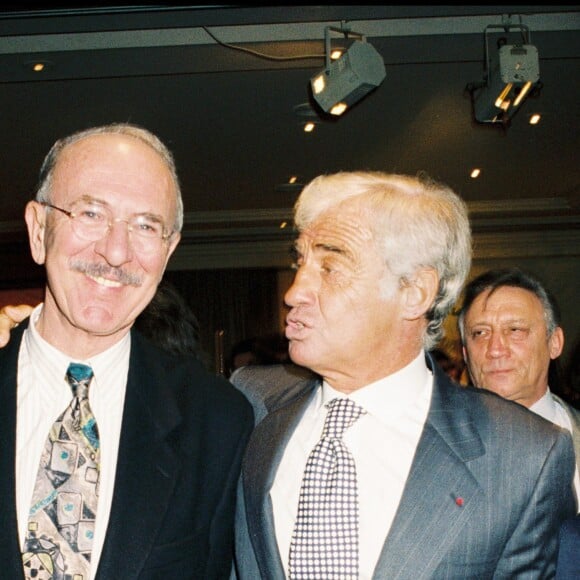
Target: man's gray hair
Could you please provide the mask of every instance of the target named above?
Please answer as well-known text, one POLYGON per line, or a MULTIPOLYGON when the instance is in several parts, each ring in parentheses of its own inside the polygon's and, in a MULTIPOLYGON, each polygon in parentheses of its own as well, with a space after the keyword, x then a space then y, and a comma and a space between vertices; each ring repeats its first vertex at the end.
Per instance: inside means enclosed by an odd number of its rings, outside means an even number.
MULTIPOLYGON (((428 323, 423 341, 425 349, 430 350, 440 341, 444 332, 443 323, 458 297, 470 269, 472 252, 470 227, 466 205, 460 197, 448 187, 438 183, 423 174, 416 177, 378 172, 340 172, 332 175, 323 175, 316 178, 304 188, 295 205, 295 223, 299 231, 303 230, 323 212, 347 200, 359 197, 368 211, 369 222, 388 269, 398 281, 399 286, 412 280, 415 273, 422 268, 433 268, 439 276, 439 291, 426 316, 428 323)), ((385 287, 385 295, 390 290, 385 287)))

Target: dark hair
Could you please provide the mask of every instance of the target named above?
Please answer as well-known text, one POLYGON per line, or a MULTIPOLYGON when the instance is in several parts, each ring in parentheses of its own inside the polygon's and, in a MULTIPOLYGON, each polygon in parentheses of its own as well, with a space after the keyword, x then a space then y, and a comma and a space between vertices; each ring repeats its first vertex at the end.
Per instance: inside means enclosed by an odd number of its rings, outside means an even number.
POLYGON ((163 280, 159 285, 153 299, 135 321, 135 328, 138 330, 152 342, 164 349, 175 354, 189 354, 194 356, 207 367, 208 363, 207 356, 200 344, 200 329, 198 320, 186 301, 178 291, 170 282, 163 280))
POLYGON ((532 274, 516 267, 492 269, 483 273, 468 283, 464 289, 462 305, 458 313, 458 327, 462 342, 465 345, 465 317, 476 298, 481 294, 487 291, 491 294, 501 287, 512 287, 525 289, 533 293, 541 302, 544 312, 548 334, 549 337, 560 324, 561 317, 559 307, 554 297, 541 281, 532 274))

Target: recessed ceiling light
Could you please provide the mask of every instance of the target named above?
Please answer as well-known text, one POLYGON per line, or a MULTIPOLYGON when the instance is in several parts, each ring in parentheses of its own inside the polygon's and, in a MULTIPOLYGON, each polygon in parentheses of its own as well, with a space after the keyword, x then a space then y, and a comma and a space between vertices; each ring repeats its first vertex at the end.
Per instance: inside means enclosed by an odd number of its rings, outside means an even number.
POLYGON ((471 178, 475 179, 480 176, 481 171, 479 168, 475 168, 471 171, 470 176, 471 178))
POLYGON ((304 131, 308 133, 313 131, 315 127, 315 123, 313 122, 307 122, 304 126, 304 131))
POLYGON ((531 125, 535 125, 538 124, 541 118, 541 115, 539 114, 533 114, 530 118, 529 122, 531 125))
POLYGON ((291 176, 289 179, 289 183, 292 184, 296 183, 297 180, 297 176, 291 176))
POLYGON ((35 61, 29 61, 25 63, 25 67, 33 72, 39 73, 53 66, 52 62, 44 60, 37 60, 35 61))

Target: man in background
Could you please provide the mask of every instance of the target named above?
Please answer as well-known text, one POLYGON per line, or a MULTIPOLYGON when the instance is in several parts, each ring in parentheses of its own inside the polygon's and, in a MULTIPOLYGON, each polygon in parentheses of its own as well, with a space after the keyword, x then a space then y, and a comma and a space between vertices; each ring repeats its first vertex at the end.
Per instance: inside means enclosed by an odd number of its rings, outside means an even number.
POLYGON ((347 172, 318 177, 302 190, 295 207, 295 221, 299 234, 295 246, 295 280, 284 297, 287 305, 286 334, 293 366, 245 367, 235 372, 230 379, 253 402, 257 425, 251 435, 243 463, 236 518, 236 574, 241 580, 274 579, 309 580, 358 579, 511 578, 546 579, 554 576, 560 523, 576 512, 573 490, 574 454, 570 434, 521 408, 481 389, 458 386, 438 367, 428 353, 441 339, 443 321, 456 301, 471 265, 471 237, 465 204, 451 189, 424 178, 369 172, 347 172))
POLYGON ((23 321, 26 309, 6 309, 20 322, 7 346, 0 350, 0 546, 1 576, 12 579, 37 578, 88 580, 175 578, 219 579, 228 577, 232 561, 235 488, 246 440, 253 425, 251 406, 228 382, 206 372, 193 355, 173 355, 156 347, 131 327, 153 297, 171 255, 179 241, 183 218, 181 194, 172 155, 156 136, 135 125, 117 124, 88 129, 55 142, 42 165, 36 199, 27 204, 25 214, 32 257, 46 268, 45 300, 23 321))
MULTIPOLYGON (((548 383, 550 363, 561 355, 564 344, 564 333, 560 323, 559 308, 554 298, 537 277, 518 268, 501 268, 485 272, 474 279, 466 286, 458 321, 464 356, 473 384, 515 402, 572 433, 578 466, 580 462, 580 412, 554 393, 548 383)), ((580 504, 580 479, 577 466, 575 478, 576 493, 580 504)))

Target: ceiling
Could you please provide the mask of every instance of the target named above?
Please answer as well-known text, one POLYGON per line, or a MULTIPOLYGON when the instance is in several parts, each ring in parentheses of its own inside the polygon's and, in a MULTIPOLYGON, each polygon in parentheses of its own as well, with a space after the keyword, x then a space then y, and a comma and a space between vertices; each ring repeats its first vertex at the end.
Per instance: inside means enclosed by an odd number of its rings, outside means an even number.
MULTIPOLYGON (((2 141, 0 171, 0 287, 32 284, 39 272, 31 267, 22 216, 26 201, 32 197, 41 161, 55 139, 84 127, 125 120, 145 126, 160 136, 174 152, 182 185, 186 212, 183 240, 169 267, 175 269, 277 266, 284 264, 291 231, 291 208, 302 185, 319 174, 356 168, 412 173, 423 171, 455 188, 468 203, 475 231, 543 230, 546 240, 563 238, 578 251, 580 215, 579 105, 580 83, 580 6, 210 6, 102 4, 82 7, 22 3, 0 9, 0 137, 2 141), (540 55, 541 92, 525 103, 508 128, 474 123, 467 84, 483 81, 485 27, 507 22, 525 24, 540 55), (302 128, 304 121, 295 108, 309 102, 309 78, 324 66, 324 27, 344 24, 367 38, 385 60, 386 79, 380 86, 337 121, 315 115, 316 129, 308 135, 302 128), (540 112, 543 120, 534 127, 527 122, 532 112, 540 112), (45 61, 44 72, 33 73, 31 63, 45 61), (469 178, 473 167, 482 169, 479 179, 469 178), (287 183, 294 174, 298 179, 294 186, 287 183)), ((333 43, 340 44, 345 38, 335 33, 333 43)))

